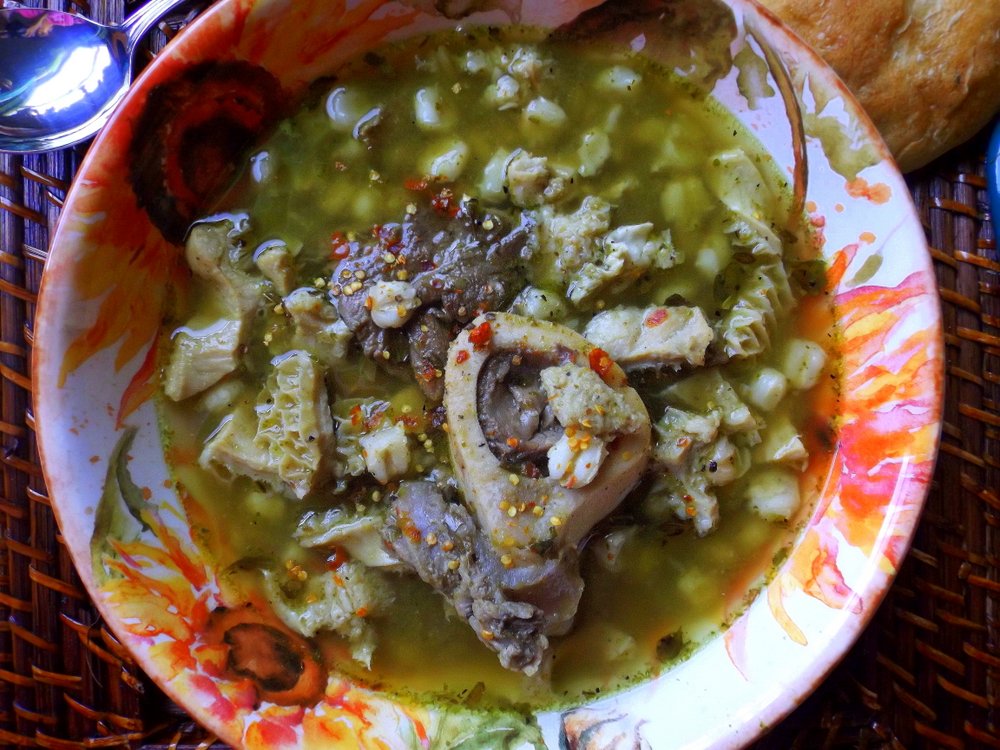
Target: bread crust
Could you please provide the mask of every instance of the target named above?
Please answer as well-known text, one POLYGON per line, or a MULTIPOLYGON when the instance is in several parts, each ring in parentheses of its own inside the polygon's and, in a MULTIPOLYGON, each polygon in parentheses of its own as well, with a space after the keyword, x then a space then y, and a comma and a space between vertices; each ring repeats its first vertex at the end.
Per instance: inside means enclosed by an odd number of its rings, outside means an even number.
POLYGON ((1000 0, 759 0, 813 47, 833 67, 869 113, 904 172, 917 168, 975 135, 1000 108, 1000 0))

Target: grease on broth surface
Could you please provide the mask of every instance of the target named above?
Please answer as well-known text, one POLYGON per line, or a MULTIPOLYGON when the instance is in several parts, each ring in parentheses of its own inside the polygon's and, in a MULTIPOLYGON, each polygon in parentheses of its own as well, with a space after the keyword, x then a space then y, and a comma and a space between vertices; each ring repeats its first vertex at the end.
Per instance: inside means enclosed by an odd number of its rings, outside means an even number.
MULTIPOLYGON (((427 302, 407 295, 411 275, 397 259, 400 222, 468 219, 480 231, 526 229, 513 298, 480 310, 458 308, 446 322, 453 339, 471 321, 483 310, 511 310, 619 345, 591 321, 616 310, 637 309, 646 328, 679 311, 712 336, 706 353, 674 352, 668 361, 647 362, 638 353, 627 371, 655 429, 652 458, 639 485, 586 538, 579 564, 584 586, 571 631, 550 637, 545 665, 532 677, 501 666, 496 655, 430 584, 392 565, 377 572, 381 609, 358 612, 340 632, 310 632, 333 667, 387 691, 496 705, 556 705, 611 691, 660 671, 723 626, 742 609, 790 540, 790 526, 812 502, 829 456, 835 401, 826 346, 834 326, 802 217, 791 216, 789 190, 757 143, 714 102, 641 58, 543 40, 527 30, 487 30, 430 37, 374 53, 342 70, 315 104, 285 122, 250 160, 242 180, 220 203, 230 248, 229 261, 256 296, 234 369, 193 394, 171 379, 183 336, 196 348, 231 312, 212 283, 199 276, 163 334, 172 339, 161 412, 170 465, 179 484, 211 511, 203 533, 235 589, 276 592, 302 611, 323 597, 313 583, 337 575, 345 561, 342 547, 303 547, 300 523, 338 506, 350 517, 384 519, 401 483, 428 477, 454 492, 448 432, 434 389, 439 374, 414 370, 386 332, 427 302), (336 445, 320 458, 330 476, 298 493, 268 478, 205 459, 205 445, 272 408, 260 392, 287 353, 305 350, 311 361, 326 358, 321 400, 337 427, 336 445), (354 261, 367 253, 387 257, 395 296, 387 310, 368 304, 391 325, 365 324, 378 342, 365 357, 357 329, 332 328, 352 287, 375 289, 354 261), (331 311, 320 352, 291 325, 290 296, 302 288, 331 311), (397 425, 404 436, 405 461, 376 464, 358 438, 397 425), (715 424, 699 467, 686 459, 694 416, 715 424), (577 230, 590 221, 597 226, 592 236, 577 230)), ((512 464, 512 485, 554 465, 512 464)))

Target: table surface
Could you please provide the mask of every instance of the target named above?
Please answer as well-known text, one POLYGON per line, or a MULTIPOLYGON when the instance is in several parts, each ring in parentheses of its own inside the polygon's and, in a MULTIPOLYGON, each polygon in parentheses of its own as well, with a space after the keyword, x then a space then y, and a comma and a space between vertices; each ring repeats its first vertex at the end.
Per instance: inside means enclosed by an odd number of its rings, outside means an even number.
MULTIPOLYGON (((908 178, 931 248, 944 310, 946 357, 945 421, 939 461, 927 507, 907 559, 878 614, 846 659, 802 706, 753 747, 762 748, 1000 748, 1000 280, 1000 257, 984 189, 984 135, 908 178)), ((85 145, 55 153, 22 157, 0 155, 0 423, 2 483, 0 499, 0 747, 195 747, 213 740, 153 686, 99 620, 69 561, 49 506, 34 443, 29 367, 34 304, 48 245, 66 189, 85 152, 85 145)), ((105 22, 117 22, 142 3, 98 0, 90 4, 49 3, 50 7, 79 11, 105 22)), ((141 66, 202 6, 193 5, 161 26, 140 54, 141 66)))

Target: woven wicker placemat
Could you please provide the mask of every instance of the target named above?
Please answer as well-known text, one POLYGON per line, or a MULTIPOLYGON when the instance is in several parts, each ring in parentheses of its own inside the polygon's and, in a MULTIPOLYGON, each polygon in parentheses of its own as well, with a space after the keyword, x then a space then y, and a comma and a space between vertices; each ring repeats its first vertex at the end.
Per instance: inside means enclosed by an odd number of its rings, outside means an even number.
MULTIPOLYGON (((757 750, 785 748, 1000 748, 1000 371, 1000 267, 995 230, 986 205, 983 156, 985 141, 982 137, 910 177, 910 185, 930 243, 943 304, 947 355, 945 421, 941 452, 932 491, 912 549, 878 615, 846 659, 800 708, 754 746, 757 750)), ((0 747, 205 747, 214 741, 154 687, 100 621, 74 571, 51 512, 35 450, 29 369, 34 303, 50 237, 68 186, 86 147, 24 158, 0 155, 0 468, 0 747)), ((120 21, 126 10, 121 0, 101 0, 68 7, 106 22, 120 21)), ((140 61, 147 60, 194 10, 160 27, 140 61)))

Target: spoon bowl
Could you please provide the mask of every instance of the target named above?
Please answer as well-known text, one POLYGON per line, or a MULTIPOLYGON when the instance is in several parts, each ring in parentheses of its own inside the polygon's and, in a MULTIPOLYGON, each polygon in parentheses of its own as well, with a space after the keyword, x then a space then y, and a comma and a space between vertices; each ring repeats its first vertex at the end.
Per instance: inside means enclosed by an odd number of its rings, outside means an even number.
POLYGON ((44 9, 10 8, 0 10, 0 151, 27 153, 58 149, 84 141, 98 132, 130 86, 132 57, 139 41, 162 16, 186 0, 153 0, 118 27, 103 25, 74 14, 44 9))

